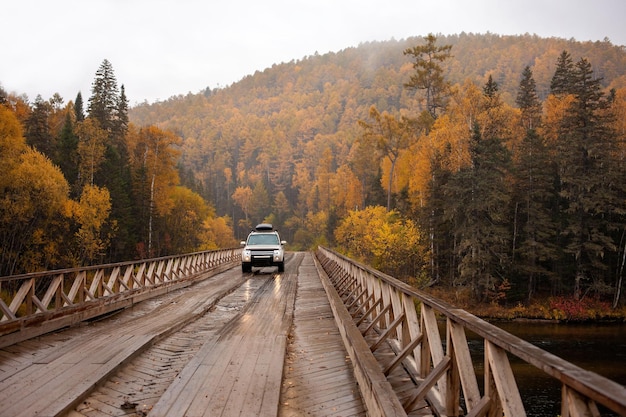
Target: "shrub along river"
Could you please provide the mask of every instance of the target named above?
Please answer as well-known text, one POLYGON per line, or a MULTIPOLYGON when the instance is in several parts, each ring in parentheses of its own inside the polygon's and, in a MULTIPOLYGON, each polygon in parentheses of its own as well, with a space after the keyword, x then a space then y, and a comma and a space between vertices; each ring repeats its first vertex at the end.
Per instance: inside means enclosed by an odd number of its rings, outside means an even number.
MULTIPOLYGON (((523 339, 584 369, 592 371, 626 386, 626 323, 578 324, 551 323, 541 322, 496 322, 495 325, 523 339)), ((545 417, 555 417, 560 414, 561 392, 561 385, 542 371, 515 358, 511 358, 511 364, 528 416, 545 417)), ((482 368, 483 341, 468 334, 471 352, 476 358, 475 363, 480 363, 479 367, 482 368)), ((483 369, 477 368, 481 384, 483 369)), ((601 410, 603 416, 614 416, 605 410, 601 410)))

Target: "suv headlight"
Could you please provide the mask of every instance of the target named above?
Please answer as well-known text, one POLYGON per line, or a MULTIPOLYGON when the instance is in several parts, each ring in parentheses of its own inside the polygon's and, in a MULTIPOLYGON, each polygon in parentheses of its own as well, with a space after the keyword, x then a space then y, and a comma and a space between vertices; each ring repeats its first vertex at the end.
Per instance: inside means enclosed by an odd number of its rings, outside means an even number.
POLYGON ((251 260, 251 254, 250 250, 244 249, 242 252, 242 261, 245 262, 250 262, 251 260))
POLYGON ((275 249, 273 254, 274 260, 275 261, 280 261, 281 259, 281 251, 277 249, 275 249))

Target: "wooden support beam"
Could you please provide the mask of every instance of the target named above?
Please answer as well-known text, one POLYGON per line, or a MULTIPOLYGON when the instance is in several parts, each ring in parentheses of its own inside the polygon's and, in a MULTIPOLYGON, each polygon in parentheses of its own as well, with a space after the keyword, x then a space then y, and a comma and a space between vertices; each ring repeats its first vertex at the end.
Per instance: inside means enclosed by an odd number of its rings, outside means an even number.
POLYGON ((423 339, 423 335, 419 335, 416 339, 412 340, 394 359, 383 371, 383 372, 387 377, 391 371, 405 359, 410 355, 412 350, 413 350, 420 344, 423 339))
POLYGON ((436 384, 438 379, 444 374, 450 365, 451 362, 449 357, 444 357, 442 361, 435 367, 427 377, 419 386, 416 391, 403 405, 406 412, 410 413, 415 405, 425 398, 428 391, 436 384))
POLYGON ((362 335, 366 336, 365 335, 376 326, 376 325, 384 316, 391 309, 391 305, 386 305, 380 312, 371 322, 367 328, 363 331, 362 330, 362 335))
MULTIPOLYGON (((362 317, 357 320, 356 324, 357 328, 367 317, 369 317, 376 307, 382 303, 382 299, 378 299, 373 303, 363 315, 362 317)), ((374 299, 374 295, 373 292, 370 296, 370 298, 374 299)))
POLYGON ((405 314, 402 314, 393 321, 370 347, 370 350, 373 352, 389 337, 391 333, 395 331, 395 330, 402 322, 405 318, 405 314))
POLYGON ((500 399, 502 408, 506 416, 526 417, 526 413, 521 398, 506 352, 506 351, 485 340, 485 354, 486 360, 489 364, 489 371, 494 382, 500 399))

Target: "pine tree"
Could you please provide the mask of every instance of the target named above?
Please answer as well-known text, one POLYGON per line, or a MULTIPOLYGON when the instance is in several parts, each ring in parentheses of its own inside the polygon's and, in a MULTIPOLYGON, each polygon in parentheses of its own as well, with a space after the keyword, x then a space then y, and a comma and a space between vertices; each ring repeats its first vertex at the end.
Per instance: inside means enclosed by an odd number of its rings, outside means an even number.
POLYGON ((55 162, 60 168, 68 182, 72 187, 72 191, 77 191, 78 179, 78 151, 77 153, 79 139, 78 138, 74 131, 74 126, 70 112, 67 112, 65 122, 58 138, 55 162))
POLYGON ((526 66, 523 72, 519 87, 518 93, 516 99, 516 103, 519 107, 522 113, 521 118, 523 126, 527 129, 536 129, 541 119, 542 107, 536 92, 536 84, 530 66, 526 66))
POLYGON ((115 114, 115 118, 114 135, 116 136, 123 137, 126 133, 128 129, 129 119, 128 115, 128 111, 129 107, 127 98, 125 94, 125 88, 123 84, 120 89, 120 94, 117 105, 117 109, 115 114))
POLYGON ((411 75, 408 82, 404 84, 404 87, 415 90, 424 90, 426 97, 426 110, 434 122, 442 110, 445 109, 450 92, 450 83, 446 81, 443 75, 443 69, 441 65, 445 60, 451 57, 451 45, 436 46, 437 37, 430 33, 425 39, 427 44, 410 48, 404 50, 404 55, 409 55, 414 59, 413 66, 415 73, 411 75))
POLYGON ((117 82, 115 77, 111 63, 105 59, 97 71, 92 86, 92 95, 89 100, 88 110, 89 116, 98 122, 101 128, 109 132, 114 129, 115 117, 118 111, 119 101, 117 82))
POLYGON ((581 59, 575 67, 572 89, 576 99, 570 107, 561 125, 558 145, 560 169, 561 195, 564 203, 563 210, 566 224, 564 232, 568 239, 565 250, 571 257, 575 270, 573 290, 575 296, 580 297, 592 286, 602 282, 609 266, 607 262, 609 253, 617 249, 609 230, 618 226, 607 222, 611 218, 619 197, 615 184, 621 179, 609 177, 616 172, 611 156, 615 134, 610 129, 611 120, 607 116, 606 108, 608 104, 602 93, 599 79, 594 79, 591 66, 586 59, 581 59))
POLYGON ((455 248, 461 281, 471 287, 477 300, 488 298, 494 300, 498 298, 498 286, 502 282, 509 265, 509 250, 508 211, 510 196, 505 180, 509 170, 510 154, 498 138, 482 138, 479 125, 475 122, 470 140, 471 164, 451 175, 449 182, 443 187, 447 204, 445 219, 452 222, 457 244, 455 248))
POLYGON ((53 159, 54 155, 55 143, 48 121, 52 108, 49 102, 45 101, 38 95, 35 101, 34 107, 26 122, 25 131, 26 140, 29 145, 34 146, 37 150, 45 155, 49 158, 53 159))
POLYGON ((527 298, 531 300, 541 277, 551 278, 553 274, 549 268, 550 262, 556 259, 556 238, 558 230, 552 214, 552 207, 556 199, 556 190, 554 186, 554 177, 556 173, 556 165, 550 160, 551 153, 545 141, 536 131, 541 119, 541 106, 536 93, 536 87, 530 67, 526 66, 523 72, 516 101, 520 108, 522 124, 526 129, 526 135, 519 145, 518 154, 515 163, 515 191, 513 245, 514 268, 528 280, 527 298))
POLYGON ((486 83, 483 87, 483 93, 487 100, 487 107, 491 107, 498 103, 491 103, 498 98, 498 94, 499 88, 497 82, 494 81, 492 75, 490 74, 486 83))
POLYGON ((8 103, 8 95, 5 89, 0 85, 0 105, 4 105, 8 103))
POLYGON ((78 92, 74 103, 74 113, 76 122, 82 122, 85 118, 85 116, 83 106, 83 101, 81 92, 78 92))
POLYGON ((514 243, 515 270, 527 279, 527 299, 531 299, 544 278, 553 279, 554 275, 551 269, 551 263, 558 258, 557 245, 558 225, 554 218, 552 209, 557 196, 557 191, 554 186, 554 180, 556 169, 554 162, 550 160, 551 153, 542 137, 534 129, 529 129, 526 135, 520 144, 515 166, 515 196, 514 221, 515 229, 519 229, 519 238, 517 230, 513 230, 513 237, 519 241, 516 248, 514 243))
POLYGON ((111 216, 114 221, 110 222, 118 228, 110 233, 116 233, 116 239, 109 249, 110 261, 123 259, 133 252, 136 241, 135 221, 133 217, 133 209, 131 191, 131 175, 128 162, 129 158, 126 140, 126 136, 128 125, 128 117, 127 113, 128 105, 123 88, 121 95, 118 91, 117 82, 111 63, 105 59, 96 74, 92 87, 92 95, 89 100, 88 112, 90 119, 97 121, 99 125, 107 134, 105 157, 100 170, 96 173, 95 184, 101 187, 106 187, 110 193, 112 203, 111 216))
POLYGON ((505 140, 502 136, 506 134, 506 125, 507 121, 504 112, 504 103, 501 96, 498 83, 493 78, 490 74, 483 88, 483 94, 479 106, 481 112, 478 116, 477 120, 482 130, 482 134, 483 138, 505 140))
POLYGON ((556 95, 561 95, 572 94, 574 89, 573 85, 575 74, 575 68, 571 56, 567 51, 563 51, 557 60, 556 69, 550 84, 550 93, 556 95))

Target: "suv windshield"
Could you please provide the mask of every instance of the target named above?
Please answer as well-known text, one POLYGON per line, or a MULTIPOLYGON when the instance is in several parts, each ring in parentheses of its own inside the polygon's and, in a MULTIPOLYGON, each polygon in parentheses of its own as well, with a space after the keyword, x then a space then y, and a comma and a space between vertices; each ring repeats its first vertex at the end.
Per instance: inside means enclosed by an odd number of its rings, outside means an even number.
POLYGON ((279 243, 278 238, 276 234, 254 234, 249 237, 247 245, 278 245, 279 243))

